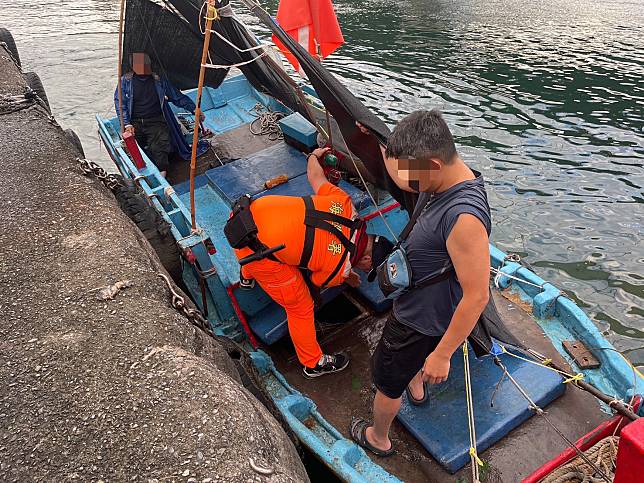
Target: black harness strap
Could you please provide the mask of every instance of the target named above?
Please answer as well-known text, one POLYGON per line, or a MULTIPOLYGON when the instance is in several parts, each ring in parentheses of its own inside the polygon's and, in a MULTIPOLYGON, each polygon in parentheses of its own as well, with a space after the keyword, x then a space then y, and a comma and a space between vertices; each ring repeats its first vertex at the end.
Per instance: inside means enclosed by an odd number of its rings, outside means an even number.
POLYGON ((424 287, 435 284, 444 280, 446 280, 456 275, 455 269, 453 267, 442 273, 428 279, 419 281, 418 283, 414 284, 412 288, 419 288, 424 287))
POLYGON ((314 228, 318 228, 329 232, 334 235, 339 239, 343 246, 348 248, 353 249, 353 243, 338 229, 330 223, 324 220, 319 219, 315 218, 305 218, 305 224, 314 228))
POLYGON ((309 196, 302 197, 306 208, 304 222, 306 226, 304 245, 299 267, 307 270, 312 253, 315 237, 315 228, 324 230, 336 236, 345 249, 338 263, 330 275, 321 286, 323 288, 335 277, 344 264, 346 259, 349 254, 353 255, 355 250, 355 246, 350 240, 354 233, 361 223, 359 219, 353 220, 332 213, 316 210, 312 198, 309 196), (331 223, 336 223, 350 228, 350 234, 348 238, 335 226, 331 223))
POLYGON ((339 271, 344 265, 344 263, 350 251, 353 252, 353 250, 345 249, 338 263, 332 272, 328 277, 323 283, 320 288, 322 288, 326 287, 328 283, 330 283, 337 274, 339 271))
POLYGON ((317 219, 336 223, 341 224, 351 229, 355 229, 361 224, 361 220, 358 219, 354 220, 328 212, 317 210, 314 208, 306 212, 306 218, 313 219, 317 219))
MULTIPOLYGON (((315 228, 311 226, 306 225, 304 244, 302 253, 299 265, 300 268, 307 270, 310 259, 312 254, 314 242, 315 232, 315 228)), ((310 211, 315 211, 315 207, 312 199, 310 196, 302 197, 305 205, 305 225, 306 223, 306 214, 310 211)))
MULTIPOLYGON (((249 242, 248 247, 254 251, 252 252, 259 253, 269 251, 269 247, 260 241, 258 237, 256 237, 249 242)), ((267 258, 271 260, 280 263, 282 262, 279 259, 271 253, 269 253, 263 258, 267 258)))

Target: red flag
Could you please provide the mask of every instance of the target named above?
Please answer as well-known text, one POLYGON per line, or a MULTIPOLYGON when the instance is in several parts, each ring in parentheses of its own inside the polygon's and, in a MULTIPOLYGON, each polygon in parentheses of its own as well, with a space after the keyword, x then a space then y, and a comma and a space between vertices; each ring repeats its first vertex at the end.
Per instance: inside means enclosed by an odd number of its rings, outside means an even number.
MULTIPOLYGON (((280 0, 277 15, 277 20, 281 27, 294 39, 315 56, 319 54, 323 59, 345 42, 333 8, 332 0, 280 0)), ((274 35, 273 41, 296 69, 299 70, 299 63, 274 35)))

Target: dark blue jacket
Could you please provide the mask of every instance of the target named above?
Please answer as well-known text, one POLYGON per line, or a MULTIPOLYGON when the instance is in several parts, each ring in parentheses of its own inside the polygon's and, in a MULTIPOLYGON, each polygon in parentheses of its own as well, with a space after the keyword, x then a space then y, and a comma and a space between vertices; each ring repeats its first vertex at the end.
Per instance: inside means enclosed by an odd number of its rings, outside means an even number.
MULTIPOLYGON (((176 118, 167 101, 168 101, 194 114, 196 107, 193 101, 187 96, 175 88, 167 79, 156 74, 152 74, 154 78, 155 82, 156 91, 159 98, 161 109, 169 129, 171 142, 174 148, 183 159, 189 159, 191 156, 191 147, 186 141, 176 118)), ((126 126, 131 123, 131 116, 133 105, 133 82, 132 84, 133 73, 130 72, 122 76, 121 83, 123 102, 123 121, 126 126)), ((118 94, 118 86, 114 93, 114 98, 115 108, 118 116, 119 109, 118 94)), ((200 144, 197 154, 202 154, 206 148, 200 144)))

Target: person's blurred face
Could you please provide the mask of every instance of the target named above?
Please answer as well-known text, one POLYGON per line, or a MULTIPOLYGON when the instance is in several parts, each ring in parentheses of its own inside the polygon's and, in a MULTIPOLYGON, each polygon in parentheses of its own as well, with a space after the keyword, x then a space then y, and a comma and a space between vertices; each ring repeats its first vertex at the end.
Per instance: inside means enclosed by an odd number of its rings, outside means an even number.
POLYGON ((443 164, 441 160, 434 158, 423 160, 410 157, 406 158, 386 158, 385 162, 391 170, 397 172, 398 178, 405 184, 399 187, 405 191, 413 192, 417 193, 427 191, 431 191, 437 187, 441 177, 443 164))
POLYGON ((149 57, 144 53, 133 53, 132 58, 133 70, 135 74, 140 75, 150 75, 152 72, 151 67, 151 63, 149 57))

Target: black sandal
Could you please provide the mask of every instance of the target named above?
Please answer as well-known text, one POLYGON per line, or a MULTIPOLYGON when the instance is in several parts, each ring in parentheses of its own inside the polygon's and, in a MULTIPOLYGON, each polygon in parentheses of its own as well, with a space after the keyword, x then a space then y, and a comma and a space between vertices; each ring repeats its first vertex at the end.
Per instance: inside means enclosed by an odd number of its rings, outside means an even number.
POLYGON ((393 444, 389 450, 382 450, 375 447, 366 439, 366 430, 370 425, 367 421, 361 418, 353 418, 351 422, 350 429, 351 438, 360 446, 368 450, 377 456, 386 457, 393 455, 395 452, 393 444))
POLYGON ((423 398, 419 400, 414 398, 408 386, 405 389, 408 401, 415 406, 420 406, 424 404, 428 401, 429 397, 429 386, 427 382, 423 382, 423 386, 424 392, 423 398))

